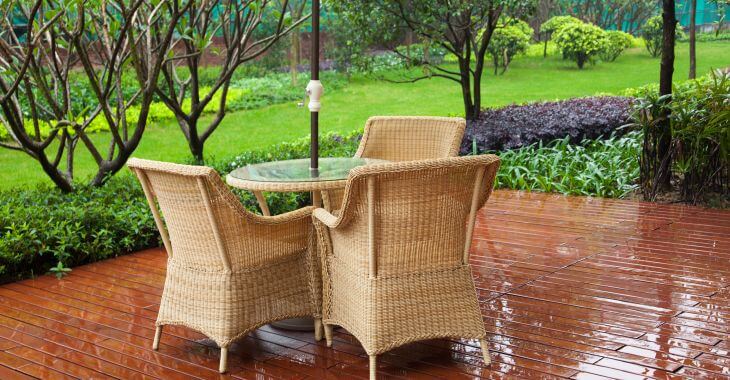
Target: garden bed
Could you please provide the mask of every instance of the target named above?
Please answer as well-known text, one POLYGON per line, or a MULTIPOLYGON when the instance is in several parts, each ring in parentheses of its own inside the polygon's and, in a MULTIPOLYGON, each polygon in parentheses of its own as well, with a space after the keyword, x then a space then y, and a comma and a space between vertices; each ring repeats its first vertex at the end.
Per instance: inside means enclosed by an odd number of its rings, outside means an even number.
POLYGON ((496 109, 485 109, 478 119, 468 123, 461 149, 461 154, 469 154, 475 151, 482 152, 501 151, 522 148, 540 142, 545 143, 555 140, 561 140, 567 137, 570 143, 575 144, 587 139, 591 140, 608 137, 612 135, 620 136, 628 130, 620 128, 631 122, 630 113, 632 99, 627 97, 604 96, 598 97, 579 98, 554 102, 545 102, 522 105, 514 105, 496 109))

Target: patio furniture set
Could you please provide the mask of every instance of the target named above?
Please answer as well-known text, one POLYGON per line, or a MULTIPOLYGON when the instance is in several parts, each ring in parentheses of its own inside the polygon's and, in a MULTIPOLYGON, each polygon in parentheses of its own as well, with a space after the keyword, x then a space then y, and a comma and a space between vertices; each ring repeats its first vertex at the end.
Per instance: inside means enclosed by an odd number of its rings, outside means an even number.
POLYGON ((377 355, 415 341, 440 338, 480 339, 485 364, 490 362, 484 326, 468 261, 476 214, 490 196, 500 159, 493 155, 456 157, 465 127, 464 119, 419 117, 375 117, 368 120, 355 158, 323 159, 320 172, 311 174, 295 161, 250 165, 229 174, 227 184, 256 192, 263 216, 247 211, 213 168, 131 159, 128 164, 140 180, 168 255, 166 278, 157 320, 153 346, 156 351, 165 325, 181 325, 202 332, 220 347, 220 373, 226 372, 228 349, 232 343, 265 324, 292 318, 314 317, 315 338, 332 345, 334 326, 343 327, 359 340, 370 359, 370 378, 375 379, 377 355), (271 217, 262 191, 312 191, 314 205, 271 217))

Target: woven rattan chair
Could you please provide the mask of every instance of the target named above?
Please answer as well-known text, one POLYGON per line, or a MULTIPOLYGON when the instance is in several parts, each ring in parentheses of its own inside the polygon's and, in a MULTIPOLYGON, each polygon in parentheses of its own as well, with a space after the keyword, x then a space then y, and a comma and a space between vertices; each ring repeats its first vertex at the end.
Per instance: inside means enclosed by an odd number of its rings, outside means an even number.
MULTIPOLYGON (((376 116, 368 119, 365 126, 363 136, 355 157, 372 158, 393 161, 408 161, 452 157, 457 156, 467 122, 462 118, 407 116, 376 116)), ((344 193, 343 189, 322 192, 324 208, 330 210, 340 209, 344 193)))
POLYGON ((264 217, 246 211, 213 169, 199 166, 190 166, 135 159, 130 159, 128 165, 139 178, 168 254, 167 274, 157 320, 153 348, 158 348, 163 325, 182 325, 203 333, 221 347, 220 372, 226 372, 228 347, 236 340, 264 324, 283 319, 314 315, 310 280, 313 273, 308 265, 313 261, 309 257, 313 233, 311 218, 312 207, 272 217, 264 217))
POLYGON ((468 262, 471 239, 477 211, 484 205, 490 194, 500 161, 494 154, 421 161, 381 164, 356 168, 351 172, 346 186, 343 207, 336 216, 321 208, 315 210, 313 216, 320 246, 319 253, 323 276, 322 317, 328 346, 332 341, 332 324, 344 327, 360 341, 370 358, 370 375, 374 379, 377 355, 410 342, 436 338, 467 338, 480 340, 486 365, 490 361, 485 339, 486 334, 468 262))

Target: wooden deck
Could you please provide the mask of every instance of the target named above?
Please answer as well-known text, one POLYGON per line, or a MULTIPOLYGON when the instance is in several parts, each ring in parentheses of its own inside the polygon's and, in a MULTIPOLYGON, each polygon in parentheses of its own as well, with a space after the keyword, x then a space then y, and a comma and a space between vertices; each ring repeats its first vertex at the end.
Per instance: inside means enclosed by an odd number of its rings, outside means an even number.
MULTIPOLYGON (((526 378, 707 379, 730 378, 730 212, 634 202, 498 191, 478 220, 472 261, 494 364, 484 369, 475 341, 427 341, 395 350, 379 359, 379 378, 526 378)), ((73 273, 61 282, 49 276, 0 286, 0 379, 29 378, 217 378, 218 350, 198 342, 200 335, 184 328, 166 328, 159 353, 150 351, 155 317, 164 277, 164 253, 156 249, 73 269, 73 273)), ((267 326, 248 336, 231 352, 229 378, 366 378, 367 357, 355 339, 342 330, 337 332, 332 350, 313 340, 312 334, 278 330, 267 326)))

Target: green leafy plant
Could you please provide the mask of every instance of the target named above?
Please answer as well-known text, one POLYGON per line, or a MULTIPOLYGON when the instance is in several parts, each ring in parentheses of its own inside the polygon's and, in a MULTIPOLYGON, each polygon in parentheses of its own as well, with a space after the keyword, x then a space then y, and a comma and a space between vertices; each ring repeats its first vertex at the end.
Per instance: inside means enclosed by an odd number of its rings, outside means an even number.
POLYGON ((697 80, 691 80, 674 86, 671 102, 666 102, 665 97, 659 96, 655 86, 650 86, 637 90, 637 101, 633 116, 637 126, 641 128, 645 134, 651 134, 661 120, 663 107, 668 107, 670 124, 672 132, 671 153, 669 157, 673 178, 683 200, 696 203, 708 192, 730 193, 730 74, 718 71, 697 80))
POLYGON ((606 31, 606 40, 602 50, 601 49, 600 55, 601 59, 608 62, 614 62, 624 51, 624 50, 632 46, 633 42, 633 37, 627 33, 619 31, 606 31))
POLYGON ((577 66, 581 69, 584 67, 585 63, 593 60, 594 56, 602 51, 606 42, 606 32, 600 28, 594 25, 582 23, 571 23, 561 28, 554 36, 554 40, 563 53, 565 57, 571 59, 576 62, 577 66))
POLYGON ((573 195, 589 195, 614 198, 626 196, 637 188, 636 182, 639 176, 638 157, 641 147, 641 133, 634 131, 622 137, 594 140, 585 140, 580 144, 575 145, 570 143, 569 137, 546 144, 539 143, 520 149, 498 152, 502 162, 497 178, 497 187, 504 188, 535 191, 554 192, 573 195))

